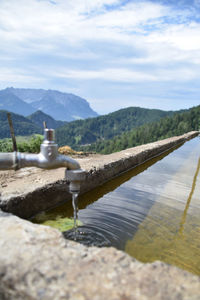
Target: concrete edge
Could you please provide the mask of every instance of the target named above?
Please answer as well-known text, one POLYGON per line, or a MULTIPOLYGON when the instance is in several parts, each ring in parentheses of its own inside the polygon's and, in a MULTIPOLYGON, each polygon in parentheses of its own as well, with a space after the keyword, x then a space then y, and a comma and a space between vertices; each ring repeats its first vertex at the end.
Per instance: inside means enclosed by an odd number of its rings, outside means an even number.
POLYGON ((112 247, 106 248, 87 247, 74 242, 65 240, 61 233, 57 230, 51 227, 34 224, 10 214, 0 212, 0 247, 1 251, 0 260, 0 300, 7 300, 11 299, 20 300, 24 299, 37 300, 61 300, 65 299, 72 300, 103 300, 107 299, 112 300, 191 300, 198 300, 200 295, 200 277, 194 275, 178 268, 159 261, 145 264, 138 261, 123 252, 112 247))
MULTIPOLYGON (((183 135, 166 139, 152 143, 143 145, 118 152, 117 157, 115 153, 109 155, 105 155, 100 159, 100 163, 92 166, 86 173, 86 178, 81 187, 81 195, 97 187, 139 165, 151 159, 156 156, 158 156, 172 148, 182 144, 186 141, 193 138, 199 134, 196 130, 183 135)), ((65 180, 60 180, 43 186, 25 194, 21 195, 13 195, 8 199, 0 199, 0 207, 3 211, 12 213, 23 218, 29 218, 38 213, 56 206, 71 199, 71 195, 68 190, 68 182, 65 180)))

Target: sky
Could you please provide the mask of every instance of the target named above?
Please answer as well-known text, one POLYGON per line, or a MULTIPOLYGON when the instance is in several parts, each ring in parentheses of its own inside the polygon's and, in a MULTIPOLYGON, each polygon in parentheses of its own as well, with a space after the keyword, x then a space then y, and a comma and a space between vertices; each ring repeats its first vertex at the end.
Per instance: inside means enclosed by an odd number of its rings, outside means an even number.
POLYGON ((75 94, 84 98, 89 102, 92 108, 100 114, 105 114, 125 107, 134 106, 167 110, 175 110, 200 105, 200 0, 90 0, 0 0, 0 90, 7 87, 52 89, 75 94))

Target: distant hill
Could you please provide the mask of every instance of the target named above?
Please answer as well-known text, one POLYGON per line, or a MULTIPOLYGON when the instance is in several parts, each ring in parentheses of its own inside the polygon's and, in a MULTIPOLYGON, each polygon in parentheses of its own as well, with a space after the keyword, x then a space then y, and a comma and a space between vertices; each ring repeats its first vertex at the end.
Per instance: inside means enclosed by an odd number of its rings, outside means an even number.
POLYGON ((60 146, 64 145, 68 145, 75 149, 79 149, 80 145, 84 145, 94 143, 94 142, 113 138, 115 136, 147 123, 150 123, 154 121, 158 121, 165 116, 169 116, 175 113, 171 111, 165 111, 153 109, 148 109, 136 107, 130 107, 128 108, 119 110, 110 114, 89 119, 75 121, 68 123, 62 127, 56 130, 56 137, 57 141, 60 146))
POLYGON ((0 108, 15 112, 20 100, 22 101, 20 105, 20 112, 18 109, 17 113, 26 116, 38 110, 40 110, 45 113, 49 115, 56 120, 69 121, 94 117, 99 116, 96 112, 92 110, 88 102, 84 99, 78 96, 53 90, 35 89, 20 89, 11 87, 1 91, 6 97, 0 99, 0 101, 5 105, 0 108), (26 107, 22 107, 22 103, 26 103, 26 107), (10 99, 13 99, 11 103, 10 99))
POLYGON ((0 110, 5 110, 17 113, 18 114, 23 115, 25 116, 33 113, 36 109, 32 107, 32 106, 25 102, 17 96, 11 93, 6 89, 0 91, 0 110))
MULTIPOLYGON (((43 131, 40 127, 35 124, 30 120, 29 120, 23 116, 13 113, 11 113, 11 117, 13 122, 14 131, 16 136, 18 135, 25 136, 37 133, 41 134, 43 131)), ((1 127, 0 134, 0 138, 9 138, 11 137, 8 123, 7 116, 7 111, 1 110, 0 111, 0 129, 1 127)))
POLYGON ((133 147, 162 139, 163 139, 178 135, 181 135, 190 131, 196 130, 200 130, 200 106, 192 108, 188 110, 182 111, 169 116, 163 118, 156 122, 154 122, 140 126, 129 131, 127 131, 109 140, 102 140, 90 145, 90 146, 84 148, 85 151, 95 151, 104 154, 108 154, 114 152, 123 150, 127 148, 133 147))
POLYGON ((33 123, 42 128, 44 128, 43 122, 45 121, 48 129, 49 128, 55 129, 62 126, 66 124, 68 122, 61 121, 57 121, 53 119, 53 118, 46 114, 41 111, 37 111, 26 118, 30 120, 33 122, 33 123))

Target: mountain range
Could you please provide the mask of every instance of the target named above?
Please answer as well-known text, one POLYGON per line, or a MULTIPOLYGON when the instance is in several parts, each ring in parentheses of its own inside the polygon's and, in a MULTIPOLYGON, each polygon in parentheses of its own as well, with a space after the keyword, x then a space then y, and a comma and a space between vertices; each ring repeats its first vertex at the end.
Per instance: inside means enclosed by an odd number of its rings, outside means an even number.
MULTIPOLYGON (((109 114, 83 120, 78 120, 70 122, 53 120, 55 119, 41 111, 37 111, 26 117, 13 113, 11 113, 14 129, 16 135, 29 135, 35 133, 42 133, 44 125, 43 122, 45 121, 48 128, 56 129, 56 139, 59 145, 67 145, 76 148, 82 145, 93 143, 100 140, 106 140, 122 133, 130 130, 141 125, 155 121, 157 121, 166 116, 173 115, 172 111, 165 111, 153 109, 148 109, 136 107, 129 107, 109 114)), ((7 111, 0 110, 0 123, 1 129, 0 134, 0 138, 5 138, 10 137, 10 132, 7 119, 7 111)))
MULTIPOLYGON (((16 136, 28 136, 34 134, 43 134, 44 122, 46 123, 46 127, 49 128, 55 129, 63 126, 69 122, 63 121, 59 121, 55 120, 50 116, 46 114, 41 111, 37 111, 32 114, 26 117, 11 112, 11 118, 13 123, 14 131, 16 136)), ((0 111, 0 139, 7 138, 11 137, 7 116, 7 111, 1 110, 0 111)))
POLYGON ((0 110, 4 110, 16 113, 25 116, 27 116, 39 110, 57 120, 66 121, 71 121, 79 119, 84 119, 99 116, 96 112, 92 110, 88 102, 84 99, 80 97, 73 94, 66 93, 54 90, 34 89, 23 89, 10 87, 0 91, 0 110))

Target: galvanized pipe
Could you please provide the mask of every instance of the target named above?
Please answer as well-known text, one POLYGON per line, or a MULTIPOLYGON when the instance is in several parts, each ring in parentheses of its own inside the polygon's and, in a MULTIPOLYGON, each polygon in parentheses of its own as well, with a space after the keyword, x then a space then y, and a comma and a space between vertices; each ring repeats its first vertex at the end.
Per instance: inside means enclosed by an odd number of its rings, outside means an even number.
POLYGON ((0 170, 18 169, 26 167, 36 167, 44 169, 53 169, 57 168, 64 167, 70 170, 75 170, 80 169, 79 163, 75 160, 67 156, 58 153, 58 147, 56 143, 55 145, 54 138, 54 130, 50 129, 44 129, 44 135, 45 139, 41 145, 39 154, 30 154, 17 152, 9 153, 0 153, 0 170))
POLYGON ((30 154, 17 152, 7 153, 0 153, 0 170, 7 170, 12 169, 17 170, 21 168, 28 167, 36 167, 44 169, 53 169, 63 167, 67 169, 66 175, 67 173, 66 179, 70 182, 69 189, 71 193, 76 193, 80 191, 80 186, 81 182, 85 179, 85 173, 80 167, 79 163, 75 160, 67 156, 59 154, 57 145, 54 141, 54 130, 45 128, 44 133, 44 140, 40 147, 40 154, 30 154))
POLYGON ((0 169, 3 170, 15 169, 16 165, 16 152, 11 152, 13 153, 0 153, 0 169))

